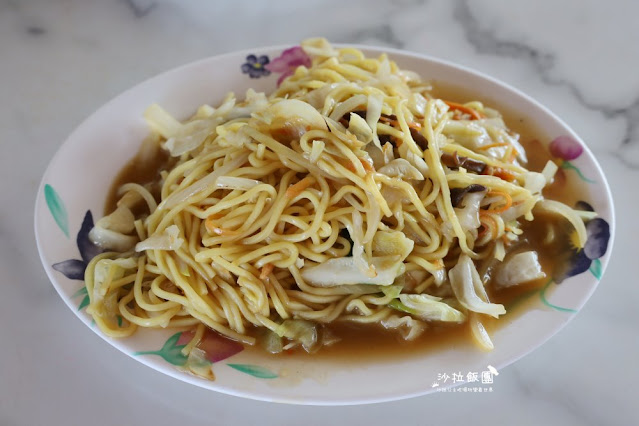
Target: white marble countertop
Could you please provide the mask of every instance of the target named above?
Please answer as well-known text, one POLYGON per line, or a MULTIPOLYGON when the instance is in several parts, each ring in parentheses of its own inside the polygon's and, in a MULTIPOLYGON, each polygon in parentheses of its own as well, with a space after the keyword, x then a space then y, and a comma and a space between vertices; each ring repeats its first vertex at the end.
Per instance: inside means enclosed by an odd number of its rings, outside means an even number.
POLYGON ((340 424, 483 424, 616 425, 639 424, 635 384, 639 382, 639 335, 637 315, 639 292, 635 267, 639 226, 631 219, 639 209, 636 185, 639 181, 639 27, 639 3, 621 0, 453 1, 273 1, 197 2, 137 0, 88 1, 76 0, 34 1, 0 0, 0 77, 1 202, 0 229, 0 267, 2 291, 0 302, 0 425, 229 424, 289 425, 340 424), (37 186, 46 165, 70 132, 92 111, 123 90, 159 72, 202 57, 255 46, 296 42, 312 35, 324 35, 332 41, 390 46, 433 55, 483 71, 525 91, 566 120, 589 144, 607 174, 616 204, 619 230, 610 267, 593 297, 574 321, 542 347, 504 370, 492 394, 446 393, 372 406, 323 408, 279 405, 246 400, 206 391, 162 375, 122 355, 77 321, 55 292, 40 265, 33 236, 32 213, 37 186))

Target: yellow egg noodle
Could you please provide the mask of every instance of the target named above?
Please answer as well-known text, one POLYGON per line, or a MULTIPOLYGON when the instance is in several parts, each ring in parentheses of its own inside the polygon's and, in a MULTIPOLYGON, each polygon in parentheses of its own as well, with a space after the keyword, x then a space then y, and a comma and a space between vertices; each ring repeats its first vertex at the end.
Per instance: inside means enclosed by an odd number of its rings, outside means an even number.
MULTIPOLYGON (((520 239, 522 221, 533 219, 533 211, 565 216, 575 228, 581 247, 586 239, 583 221, 570 207, 541 197, 542 188, 551 181, 557 167, 550 162, 541 174, 526 170, 525 152, 498 112, 475 101, 462 105, 431 97, 429 85, 413 72, 402 70, 384 54, 374 59, 353 48, 335 49, 322 38, 304 41, 301 46, 312 59, 310 68, 301 66, 270 96, 249 90, 241 102, 230 93, 218 107, 203 106, 189 119, 181 123, 155 104, 144 115, 154 135, 146 143, 161 144, 174 160, 160 174, 160 197, 156 200, 149 186, 131 183, 121 186, 117 210, 97 222, 89 237, 108 251, 92 259, 84 274, 90 300, 88 311, 102 332, 111 337, 127 337, 140 328, 191 327, 196 333, 183 352, 188 355, 208 327, 226 337, 252 345, 258 336, 269 335, 268 351, 277 352, 301 345, 310 352, 335 341, 321 326, 336 321, 377 324, 412 340, 431 323, 470 323, 472 334, 481 348, 493 348, 480 319, 486 315, 497 317, 505 313, 504 306, 490 302, 486 293, 486 265, 504 260, 510 244, 520 239)), ((533 251, 514 257, 502 275, 505 287, 544 276, 533 251)))

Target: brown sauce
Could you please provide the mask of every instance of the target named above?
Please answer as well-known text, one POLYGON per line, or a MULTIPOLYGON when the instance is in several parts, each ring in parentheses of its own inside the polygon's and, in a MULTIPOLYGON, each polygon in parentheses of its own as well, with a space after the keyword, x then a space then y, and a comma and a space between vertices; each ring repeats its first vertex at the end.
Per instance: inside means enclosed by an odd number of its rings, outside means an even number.
POLYGON ((110 187, 105 203, 104 210, 104 215, 108 215, 117 208, 117 203, 122 194, 118 194, 119 188, 126 183, 137 183, 141 185, 148 185, 156 199, 159 200, 159 188, 156 186, 160 176, 160 171, 168 169, 172 161, 167 152, 161 148, 157 138, 150 137, 144 140, 140 148, 134 157, 129 160, 123 168, 119 171, 110 187))
MULTIPOLYGON (((277 356, 306 357, 327 359, 339 358, 340 362, 362 362, 387 359, 403 359, 419 356, 442 349, 474 347, 468 324, 452 326, 429 324, 426 330, 414 341, 406 343, 396 331, 384 329, 381 325, 364 325, 338 322, 328 326, 333 334, 341 339, 337 344, 321 348, 317 353, 309 354, 302 350, 289 351, 277 356)), ((570 228, 565 224, 557 223, 555 219, 539 216, 532 222, 525 222, 522 242, 518 244, 517 250, 522 251, 529 249, 536 250, 539 255, 539 260, 547 277, 551 277, 557 261, 561 260, 568 240, 566 236, 570 228), (544 244, 543 240, 548 226, 554 226, 559 232, 558 243, 544 244)), ((151 184, 159 179, 159 171, 170 167, 171 161, 166 152, 160 148, 157 140, 147 139, 136 156, 127 163, 114 180, 108 195, 104 211, 106 215, 115 209, 119 198, 118 189, 122 184, 132 182, 143 184, 151 184)), ((542 129, 537 129, 525 117, 506 111, 488 97, 482 95, 481 99, 485 106, 496 109, 502 113, 507 126, 520 135, 520 141, 526 150, 529 162, 526 166, 530 171, 541 171, 551 156, 538 140, 547 141, 548 137, 542 129)), ((496 290, 489 282, 487 289, 491 302, 504 304, 508 313, 497 320, 484 315, 482 321, 489 333, 510 322, 517 316, 526 311, 534 298, 526 297, 539 290, 549 279, 545 278, 507 289, 496 290)), ((588 200, 584 186, 579 186, 577 181, 568 176, 560 168, 553 184, 545 188, 543 193, 546 198, 558 200, 572 206, 579 200, 588 200)), ((431 93, 440 98, 461 103, 479 99, 472 92, 462 91, 435 81, 435 88, 431 93)), ((257 347, 246 349, 264 352, 262 348, 257 347)))

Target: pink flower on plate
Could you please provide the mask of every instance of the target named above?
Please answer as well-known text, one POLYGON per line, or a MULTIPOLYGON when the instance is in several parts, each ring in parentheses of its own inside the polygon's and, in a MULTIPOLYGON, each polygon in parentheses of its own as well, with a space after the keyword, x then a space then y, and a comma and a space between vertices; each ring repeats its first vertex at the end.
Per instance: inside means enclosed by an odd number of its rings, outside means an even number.
MULTIPOLYGON (((210 330, 206 330, 204 335, 197 347, 205 352, 207 360, 212 363, 220 361, 230 357, 242 351, 245 347, 240 343, 226 338, 210 330)), ((191 330, 186 332, 182 332, 176 345, 185 345, 190 342, 194 334, 191 330)))
POLYGON ((577 159, 583 152, 583 148, 580 143, 573 138, 569 136, 559 136, 552 141, 549 146, 551 154, 555 157, 560 158, 567 161, 577 159))
POLYGON ((582 155, 584 151, 583 146, 571 136, 563 135, 555 138, 549 145, 549 149, 552 156, 561 160, 558 165, 561 169, 572 170, 577 173, 582 180, 588 183, 596 183, 595 181, 586 177, 582 172, 579 167, 575 166, 571 161, 576 159, 582 155))
POLYGON ((302 66, 309 67, 311 64, 311 59, 300 46, 294 46, 294 47, 284 50, 280 56, 274 59, 269 63, 265 65, 266 69, 274 73, 282 73, 278 79, 277 83, 278 87, 284 79, 294 73, 298 66, 302 66))

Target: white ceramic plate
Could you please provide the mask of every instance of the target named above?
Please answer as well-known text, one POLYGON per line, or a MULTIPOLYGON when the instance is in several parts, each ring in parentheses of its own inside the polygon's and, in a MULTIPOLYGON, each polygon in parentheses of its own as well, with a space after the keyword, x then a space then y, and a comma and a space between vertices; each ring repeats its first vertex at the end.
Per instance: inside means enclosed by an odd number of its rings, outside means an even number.
POLYGON ((141 330, 131 338, 116 340, 102 336, 85 310, 88 299, 82 278, 83 268, 92 252, 86 242, 90 212, 96 220, 101 216, 107 191, 116 173, 136 152, 148 130, 141 115, 151 103, 159 103, 177 118, 188 118, 200 104, 217 105, 229 90, 241 95, 249 88, 268 93, 275 89, 280 73, 268 73, 258 64, 280 57, 280 64, 292 59, 290 52, 283 55, 284 47, 272 47, 228 54, 202 60, 159 75, 125 92, 102 107, 78 127, 58 151, 43 176, 35 205, 35 232, 41 260, 52 283, 66 304, 91 329, 124 353, 160 372, 202 387, 238 396, 277 402, 336 405, 380 402, 421 395, 453 386, 452 373, 462 373, 464 386, 486 388, 480 376, 490 366, 500 369, 538 347, 565 325, 585 303, 595 289, 609 259, 614 231, 614 215, 611 195, 605 178, 593 155, 573 131, 551 112, 524 94, 500 82, 472 70, 424 56, 389 49, 361 48, 367 55, 377 55, 385 51, 403 68, 415 71, 424 78, 470 90, 489 105, 494 102, 514 116, 523 117, 544 132, 542 143, 551 147, 564 173, 575 174, 588 189, 588 202, 600 216, 596 226, 589 227, 589 245, 583 253, 576 253, 580 272, 558 285, 551 283, 543 290, 532 295, 533 307, 500 328, 493 337, 496 350, 485 354, 471 347, 454 347, 419 357, 358 363, 308 359, 304 361, 269 356, 216 342, 219 359, 214 363, 215 381, 207 381, 180 371, 174 364, 180 364, 178 330, 141 330), (469 382, 467 373, 479 373, 479 381, 469 382))

